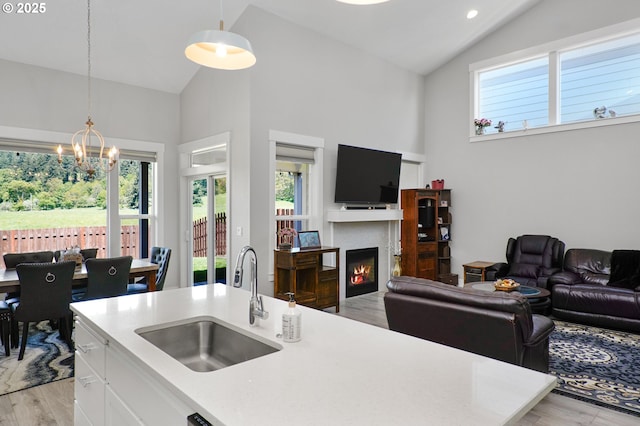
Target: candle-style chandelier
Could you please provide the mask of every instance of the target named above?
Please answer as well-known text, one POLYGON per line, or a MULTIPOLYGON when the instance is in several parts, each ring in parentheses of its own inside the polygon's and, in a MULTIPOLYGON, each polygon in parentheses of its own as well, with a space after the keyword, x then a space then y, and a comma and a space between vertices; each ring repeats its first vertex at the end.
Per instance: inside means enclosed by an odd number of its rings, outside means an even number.
MULTIPOLYGON (((86 172, 92 179, 96 172, 96 167, 109 171, 113 170, 118 161, 118 150, 114 147, 110 148, 105 157, 105 142, 101 133, 94 128, 94 124, 91 117, 91 13, 90 0, 87 0, 87 31, 88 61, 87 84, 88 82, 88 118, 85 124, 85 128, 78 131, 71 137, 71 145, 74 155, 76 166, 86 172), (98 142, 94 145, 94 141, 98 142)), ((57 149, 58 157, 58 162, 62 163, 63 148, 60 144, 57 149)))

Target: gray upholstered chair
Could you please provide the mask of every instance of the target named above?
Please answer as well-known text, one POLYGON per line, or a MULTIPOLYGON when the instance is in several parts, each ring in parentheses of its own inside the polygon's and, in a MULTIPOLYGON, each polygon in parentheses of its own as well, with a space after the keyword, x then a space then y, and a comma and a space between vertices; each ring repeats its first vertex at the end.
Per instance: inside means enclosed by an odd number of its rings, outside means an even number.
MULTIPOLYGON (((54 256, 54 251, 39 251, 37 252, 9 253, 4 254, 3 257, 6 269, 16 269, 17 265, 21 264, 40 263, 52 263, 54 256)), ((17 349, 19 332, 16 321, 11 320, 11 346, 17 349)), ((19 302, 20 292, 21 291, 6 293, 5 301, 12 312, 11 306, 19 302)))
MULTIPOLYGON (((80 249, 80 253, 82 256, 84 261, 91 258, 96 258, 97 256, 98 248, 90 248, 88 249, 80 249)), ((56 262, 60 259, 61 251, 62 250, 56 250, 54 253, 54 258, 56 262)))
POLYGON ((126 294, 132 260, 132 256, 123 256, 121 257, 88 259, 85 263, 87 272, 87 289, 85 295, 77 293, 73 295, 75 301, 79 301, 118 296, 126 294))
POLYGON ((71 335, 71 326, 72 316, 69 306, 71 299, 71 291, 76 262, 60 262, 58 263, 22 263, 17 265, 16 269, 20 282, 21 290, 20 301, 11 305, 14 321, 23 323, 23 329, 18 360, 23 359, 28 337, 30 323, 53 319, 57 319, 61 337, 65 339, 70 348, 72 348, 71 335))
MULTIPOLYGON (((162 247, 152 247, 150 259, 150 262, 158 264, 159 268, 156 275, 156 291, 160 291, 163 289, 171 254, 171 249, 162 247)), ((148 284, 145 279, 128 285, 127 294, 143 293, 148 291, 148 284)))
POLYGON ((13 253, 7 253, 3 255, 3 259, 5 264, 6 269, 16 269, 17 264, 26 263, 49 263, 53 261, 54 255, 54 251, 41 251, 37 252, 13 253))

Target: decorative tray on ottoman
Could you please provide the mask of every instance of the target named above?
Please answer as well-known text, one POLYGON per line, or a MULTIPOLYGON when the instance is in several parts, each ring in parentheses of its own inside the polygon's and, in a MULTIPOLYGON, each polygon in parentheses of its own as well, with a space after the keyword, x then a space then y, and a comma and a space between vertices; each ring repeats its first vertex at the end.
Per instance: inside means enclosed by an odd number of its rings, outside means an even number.
POLYGON ((501 291, 512 291, 518 289, 520 286, 520 284, 511 279, 498 279, 494 284, 496 290, 501 291))

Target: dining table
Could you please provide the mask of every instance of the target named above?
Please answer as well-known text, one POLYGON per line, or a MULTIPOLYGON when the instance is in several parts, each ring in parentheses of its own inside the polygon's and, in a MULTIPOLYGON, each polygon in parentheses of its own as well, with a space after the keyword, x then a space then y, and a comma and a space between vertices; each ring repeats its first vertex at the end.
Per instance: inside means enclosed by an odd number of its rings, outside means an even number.
MULTIPOLYGON (((133 259, 129 275, 130 279, 142 277, 146 278, 149 287, 149 291, 156 291, 156 276, 159 265, 148 260, 150 259, 133 259)), ((0 269, 0 293, 7 293, 18 292, 20 288, 20 284, 18 275, 16 269, 0 269)), ((83 262, 81 267, 76 269, 73 280, 73 285, 76 286, 86 285, 87 279, 87 272, 85 264, 83 262)))

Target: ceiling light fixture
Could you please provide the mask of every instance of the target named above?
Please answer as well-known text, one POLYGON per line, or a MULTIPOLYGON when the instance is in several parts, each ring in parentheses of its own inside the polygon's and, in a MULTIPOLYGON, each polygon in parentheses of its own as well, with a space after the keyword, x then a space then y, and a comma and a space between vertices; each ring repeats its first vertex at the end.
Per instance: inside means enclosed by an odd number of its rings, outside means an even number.
POLYGON ((390 0, 336 0, 339 2, 348 4, 359 5, 367 5, 383 3, 388 1, 390 0))
POLYGON ((478 10, 472 9, 468 11, 467 16, 466 14, 467 19, 471 19, 475 18, 478 14, 480 12, 476 11, 478 10))
MULTIPOLYGON (((107 154, 108 158, 104 158, 105 141, 101 133, 94 128, 94 124, 91 117, 91 15, 90 0, 87 0, 87 28, 88 68, 87 76, 88 92, 88 117, 85 128, 78 131, 71 137, 71 146, 74 153, 75 163, 77 167, 83 170, 88 174, 89 178, 93 178, 96 172, 96 167, 109 171, 113 170, 117 162, 118 156, 118 150, 114 147, 108 150, 107 154), (93 147, 93 139, 97 139, 99 146, 93 147)), ((62 161, 63 148, 60 144, 57 149, 58 161, 61 165, 62 161)))
POLYGON ((237 34, 224 30, 224 25, 222 9, 222 0, 220 0, 220 17, 219 30, 205 30, 192 35, 185 50, 185 56, 192 61, 198 64, 212 68, 228 70, 236 70, 248 68, 252 66, 256 63, 256 58, 252 50, 250 42, 245 38, 237 34))

